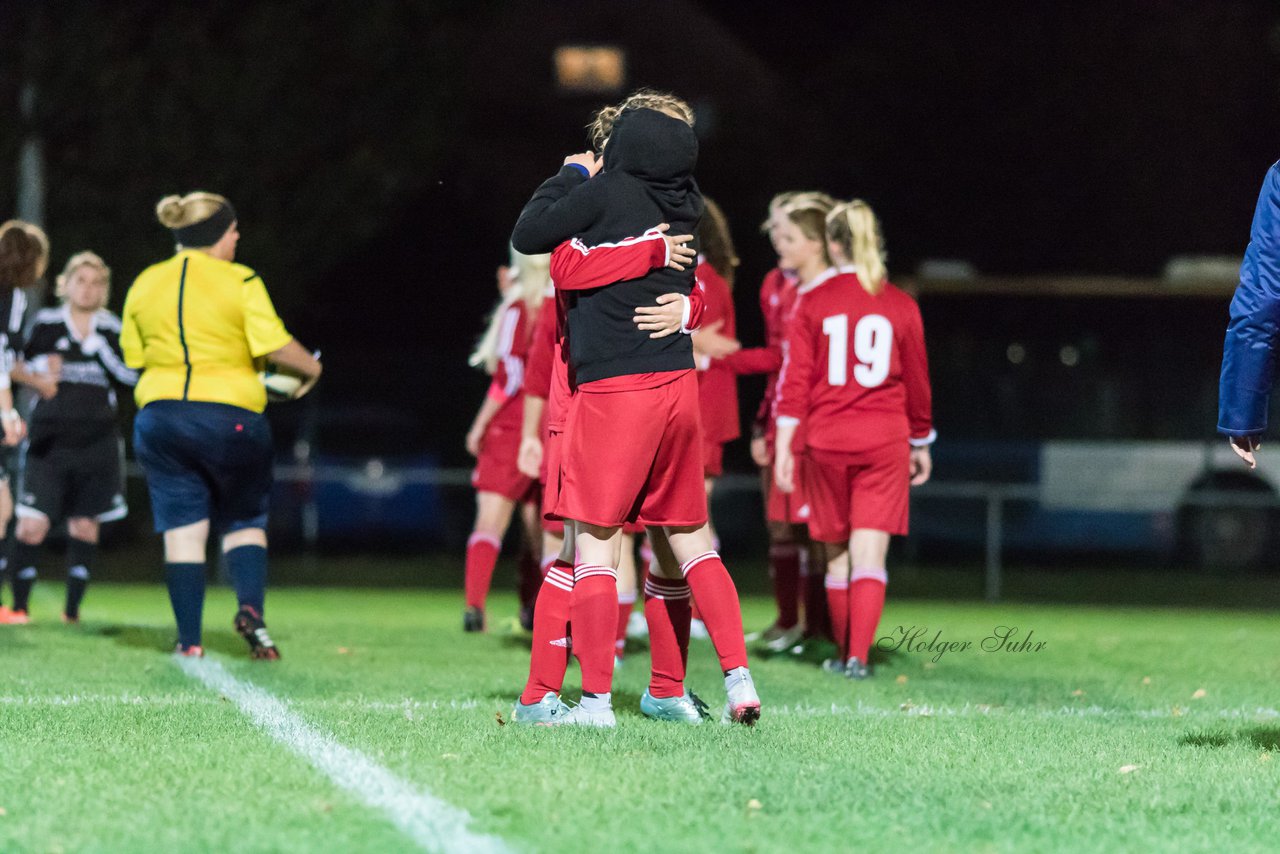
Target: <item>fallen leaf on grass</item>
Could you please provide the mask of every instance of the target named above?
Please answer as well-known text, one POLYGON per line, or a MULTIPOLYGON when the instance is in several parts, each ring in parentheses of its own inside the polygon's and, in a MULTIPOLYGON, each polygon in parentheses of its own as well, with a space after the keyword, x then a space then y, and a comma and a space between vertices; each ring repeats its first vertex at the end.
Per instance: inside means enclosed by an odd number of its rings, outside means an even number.
POLYGON ((501 727, 506 725, 506 722, 502 716, 501 712, 495 712, 495 716, 497 724, 501 727))
POLYGON ((904 711, 909 711, 915 707, 911 700, 908 700, 900 705, 900 710, 906 712, 904 711))
POLYGON ((1201 699, 1205 697, 1208 693, 1202 688, 1196 690, 1193 694, 1191 699, 1201 699))
POLYGON ((1071 696, 1076 697, 1081 697, 1085 695, 1085 692, 1081 689, 1076 689, 1071 692, 1071 696))
POLYGON ((1172 707, 1171 713, 1173 717, 1179 717, 1182 715, 1183 711, 1180 706, 1176 705, 1172 707))
POLYGON ((1150 685, 1151 683, 1151 678, 1148 676, 1144 676, 1142 680, 1142 684, 1145 685, 1150 685))
POLYGON ((1126 765, 1119 768, 1119 773, 1124 774, 1128 774, 1137 770, 1142 766, 1136 765, 1126 765))
POLYGON ((762 810, 762 803, 758 800, 753 798, 748 801, 747 806, 747 810, 757 811, 762 810))
POLYGON ((904 674, 897 675, 896 682, 898 684, 906 684, 908 681, 908 676, 904 674))
POLYGON ((345 655, 350 653, 350 649, 346 647, 338 647, 336 651, 338 655, 345 655))

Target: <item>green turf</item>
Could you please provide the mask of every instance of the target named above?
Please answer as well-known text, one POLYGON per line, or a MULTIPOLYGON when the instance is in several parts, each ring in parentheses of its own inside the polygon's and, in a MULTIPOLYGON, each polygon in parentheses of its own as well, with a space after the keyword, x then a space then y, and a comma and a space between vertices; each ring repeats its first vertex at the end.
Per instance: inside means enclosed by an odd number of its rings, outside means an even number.
MULTIPOLYGON (((752 662, 766 710, 757 728, 682 728, 645 721, 635 710, 648 673, 644 649, 634 648, 616 683, 619 729, 609 733, 500 727, 525 676, 528 645, 502 634, 462 636, 456 593, 315 589, 273 590, 268 617, 286 658, 278 664, 250 663, 230 630, 231 600, 224 589, 210 592, 206 644, 231 672, 272 692, 315 726, 475 816, 474 829, 498 835, 519 850, 673 851, 958 850, 1275 850, 1280 823, 1279 621, 1263 613, 891 602, 881 633, 912 624, 976 646, 999 625, 1013 625, 1047 644, 1040 652, 952 651, 934 663, 929 652, 900 650, 881 659, 874 679, 854 684, 789 659, 752 662)), ((35 604, 37 625, 0 628, 0 851, 412 851, 412 846, 381 813, 364 806, 260 731, 237 708, 182 673, 166 653, 171 637, 167 600, 158 586, 98 586, 91 590, 81 628, 56 624, 59 587, 41 584, 35 604)), ((724 697, 710 645, 694 642, 690 684, 718 710, 724 697)), ((748 626, 767 620, 766 602, 748 601, 748 626)), ((500 595, 491 608, 496 620, 515 607, 500 595)))

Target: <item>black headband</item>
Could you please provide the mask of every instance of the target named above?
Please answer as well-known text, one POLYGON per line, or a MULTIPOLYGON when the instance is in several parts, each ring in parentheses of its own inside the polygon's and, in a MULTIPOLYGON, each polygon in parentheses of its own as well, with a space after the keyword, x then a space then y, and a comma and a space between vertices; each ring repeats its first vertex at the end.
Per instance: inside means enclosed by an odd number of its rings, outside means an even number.
POLYGON ((195 248, 211 246, 217 243, 237 220, 235 210, 229 202, 224 202, 211 216, 199 222, 172 230, 176 243, 184 247, 195 248))

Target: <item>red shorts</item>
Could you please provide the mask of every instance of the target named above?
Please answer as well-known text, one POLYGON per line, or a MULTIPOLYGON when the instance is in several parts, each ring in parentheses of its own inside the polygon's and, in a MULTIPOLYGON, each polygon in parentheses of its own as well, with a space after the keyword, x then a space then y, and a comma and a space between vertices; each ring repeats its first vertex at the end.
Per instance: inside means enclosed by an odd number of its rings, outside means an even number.
POLYGON ((835 543, 847 541, 853 529, 871 529, 904 536, 908 532, 910 475, 908 443, 896 441, 868 451, 853 453, 808 449, 798 462, 805 472, 812 512, 809 522, 810 534, 815 541, 835 543))
POLYGON ((516 502, 532 499, 532 491, 535 485, 534 480, 521 473, 516 466, 521 438, 521 430, 490 426, 484 435, 480 454, 471 476, 471 483, 478 492, 496 493, 516 502))
POLYGON ((584 386, 572 398, 561 468, 562 472, 556 515, 602 527, 613 527, 643 519, 646 525, 697 526, 707 523, 707 504, 703 479, 702 438, 696 373, 690 370, 655 388, 594 393, 584 386))
POLYGON ((704 439, 703 448, 703 469, 705 478, 715 478, 723 475, 723 462, 724 444, 704 439))
POLYGON ((793 477, 796 488, 789 494, 777 488, 774 480, 772 467, 762 470, 762 480, 765 484, 766 502, 766 518, 768 522, 804 525, 810 522, 810 506, 807 493, 804 474, 798 460, 793 477))
POLYGON ((548 432, 544 439, 542 463, 542 500, 543 530, 550 533, 563 536, 564 528, 563 520, 556 516, 554 512, 559 493, 561 474, 560 468, 563 432, 548 432))

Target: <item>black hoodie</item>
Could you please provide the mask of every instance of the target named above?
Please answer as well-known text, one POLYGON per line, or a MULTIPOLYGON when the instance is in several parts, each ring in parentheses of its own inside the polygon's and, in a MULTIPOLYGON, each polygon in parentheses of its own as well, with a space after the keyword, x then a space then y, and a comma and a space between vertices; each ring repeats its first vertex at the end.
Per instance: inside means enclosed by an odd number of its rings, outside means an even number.
MULTIPOLYGON (((540 186, 523 210, 512 235, 512 246, 526 255, 550 252, 566 240, 577 237, 590 247, 638 236, 662 222, 670 223, 670 234, 695 234, 704 203, 692 174, 699 144, 689 124, 651 109, 626 110, 617 120, 604 151, 604 170, 589 180, 577 167, 567 166, 540 186)), ((687 335, 674 335, 654 340, 632 321, 636 307, 655 304, 657 297, 669 293, 689 294, 694 286, 694 272, 663 268, 650 271, 646 276, 592 290, 568 292, 569 360, 578 384, 628 374, 693 369, 691 341, 687 335)))

